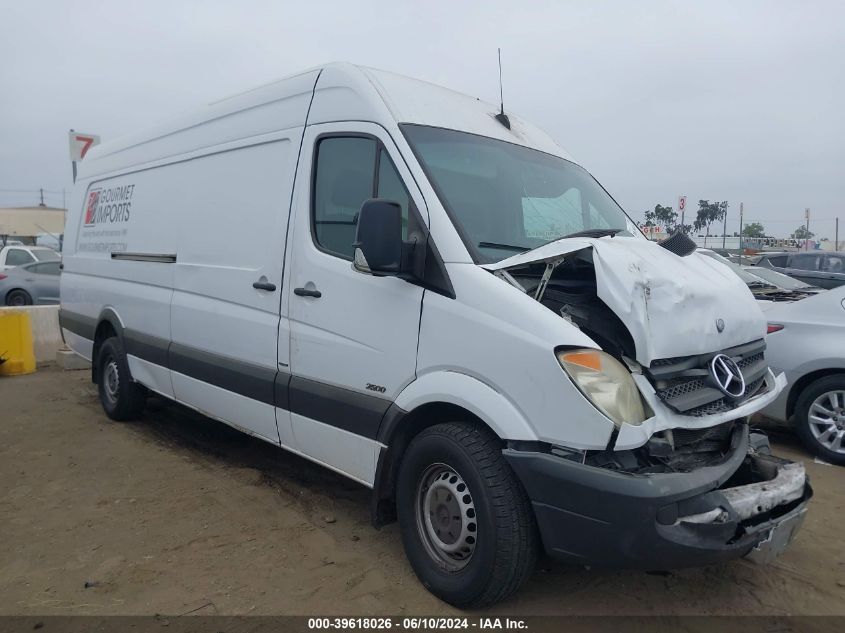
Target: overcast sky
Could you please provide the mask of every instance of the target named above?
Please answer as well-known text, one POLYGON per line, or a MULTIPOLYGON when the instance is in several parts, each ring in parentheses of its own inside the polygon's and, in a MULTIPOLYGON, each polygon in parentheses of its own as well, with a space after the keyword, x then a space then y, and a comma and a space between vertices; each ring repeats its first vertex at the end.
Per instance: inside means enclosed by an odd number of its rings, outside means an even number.
POLYGON ((217 98, 328 61, 349 61, 418 77, 495 102, 498 97, 496 47, 503 50, 505 107, 544 128, 600 181, 635 218, 657 203, 676 205, 678 194, 686 194, 695 209, 700 198, 730 201, 729 229, 737 230, 739 202, 744 201, 746 221, 762 221, 770 234, 786 235, 803 222, 804 207, 811 207, 811 231, 833 238, 833 217, 845 224, 845 2, 712 1, 692 2, 496 2, 423 1, 299 2, 145 0, 141 2, 0 0, 0 206, 38 202, 34 195, 19 190, 48 189, 47 202, 61 206, 61 189, 72 187, 66 135, 69 127, 110 139, 217 98))

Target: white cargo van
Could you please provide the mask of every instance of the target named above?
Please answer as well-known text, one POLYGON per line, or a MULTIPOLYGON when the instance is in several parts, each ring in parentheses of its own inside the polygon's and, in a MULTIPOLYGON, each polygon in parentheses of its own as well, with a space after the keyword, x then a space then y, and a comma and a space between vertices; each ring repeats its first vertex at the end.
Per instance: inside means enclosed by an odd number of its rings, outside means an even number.
POLYGON ((477 606, 503 599, 526 581, 541 550, 571 562, 659 569, 702 564, 748 555, 765 560, 784 548, 803 518, 811 492, 802 466, 770 456, 764 436, 748 432, 747 416, 773 401, 785 382, 768 369, 764 356, 766 323, 746 286, 725 266, 692 252, 683 235, 662 246, 648 241, 596 180, 550 138, 528 122, 474 98, 400 75, 335 63, 210 104, 201 111, 92 149, 82 165, 68 218, 61 291, 63 333, 72 348, 90 360, 105 412, 118 421, 137 417, 149 392, 158 393, 372 487, 372 518, 376 527, 398 518, 408 559, 425 587, 457 606, 477 606))

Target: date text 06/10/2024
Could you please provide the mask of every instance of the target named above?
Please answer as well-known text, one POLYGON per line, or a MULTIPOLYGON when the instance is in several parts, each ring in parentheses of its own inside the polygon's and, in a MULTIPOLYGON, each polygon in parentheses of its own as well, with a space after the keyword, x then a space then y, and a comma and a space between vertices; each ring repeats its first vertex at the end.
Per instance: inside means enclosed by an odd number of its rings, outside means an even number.
POLYGON ((308 618, 308 630, 388 630, 392 629, 403 630, 448 630, 452 629, 465 630, 523 630, 528 628, 525 620, 516 618, 490 618, 409 617, 398 618, 384 617, 360 617, 350 618, 337 617, 333 618, 308 618))

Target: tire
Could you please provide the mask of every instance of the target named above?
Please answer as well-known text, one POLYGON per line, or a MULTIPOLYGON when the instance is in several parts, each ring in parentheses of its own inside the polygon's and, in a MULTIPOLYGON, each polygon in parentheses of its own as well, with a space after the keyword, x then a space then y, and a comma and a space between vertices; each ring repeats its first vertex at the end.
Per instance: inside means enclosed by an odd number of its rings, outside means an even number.
POLYGON ((397 481, 397 510, 403 544, 411 566, 422 584, 437 597, 459 608, 480 607, 501 601, 519 589, 531 575, 540 551, 539 535, 531 506, 524 490, 504 458, 497 438, 488 432, 466 423, 445 423, 428 428, 413 439, 402 458, 397 481))
POLYGON ((6 306, 23 306, 32 305, 33 301, 31 295, 26 291, 22 289, 16 289, 9 292, 6 297, 6 306))
POLYGON ((118 337, 110 337, 102 343, 97 360, 97 380, 99 396, 102 407, 109 418, 119 421, 127 421, 135 419, 140 416, 145 404, 145 392, 142 386, 132 381, 125 353, 118 337))
POLYGON ((821 378, 813 382, 802 391, 796 403, 794 420, 797 432, 804 445, 813 453, 825 461, 839 465, 845 465, 845 373, 821 378), (833 414, 824 413, 825 410, 833 414))

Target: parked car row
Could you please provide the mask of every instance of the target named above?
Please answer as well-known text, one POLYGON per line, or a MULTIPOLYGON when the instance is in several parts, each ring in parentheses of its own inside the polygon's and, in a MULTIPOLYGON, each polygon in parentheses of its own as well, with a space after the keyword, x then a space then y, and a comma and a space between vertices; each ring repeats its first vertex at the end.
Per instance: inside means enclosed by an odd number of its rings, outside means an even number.
POLYGON ((748 287, 762 309, 775 302, 786 302, 798 300, 816 293, 819 289, 771 270, 752 266, 742 266, 709 249, 698 249, 699 253, 723 264, 735 273, 748 287), (780 276, 775 278, 771 273, 780 276), (764 270, 763 274, 757 274, 764 270))
MULTIPOLYGON (((699 248, 699 253, 723 263, 745 281, 768 320, 766 354, 773 369, 786 375, 787 385, 775 401, 763 409, 762 413, 771 419, 793 427, 804 444, 811 452, 830 463, 845 465, 845 285, 828 291, 762 265, 741 266, 712 251, 699 248)), ((764 255, 766 262, 802 264, 810 260, 838 254, 801 253, 764 255)))
POLYGON ((769 268, 795 278, 806 283, 823 288, 833 288, 845 284, 845 253, 835 252, 809 251, 811 252, 795 252, 765 253, 759 256, 753 262, 756 266, 769 268))

